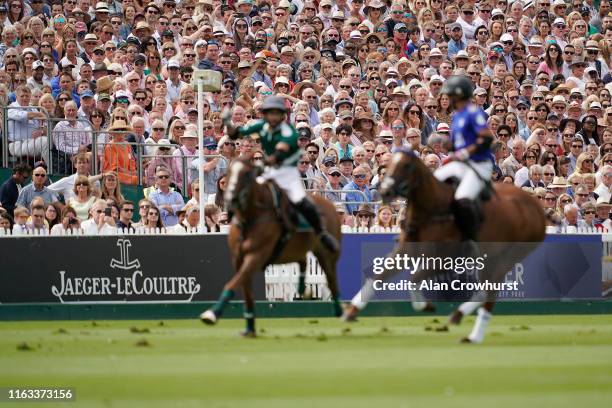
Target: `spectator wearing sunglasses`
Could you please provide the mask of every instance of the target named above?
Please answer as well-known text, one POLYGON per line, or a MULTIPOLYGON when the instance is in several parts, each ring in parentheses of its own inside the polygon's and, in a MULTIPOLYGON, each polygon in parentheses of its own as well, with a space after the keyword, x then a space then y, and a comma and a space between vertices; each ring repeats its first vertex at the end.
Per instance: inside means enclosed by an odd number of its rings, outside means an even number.
POLYGON ((600 171, 598 172, 600 176, 600 182, 594 190, 594 192, 598 197, 598 202, 604 202, 609 203, 612 195, 612 165, 604 165, 600 171))
POLYGON ((352 179, 343 189, 345 192, 343 197, 343 201, 347 202, 346 206, 349 214, 353 214, 359 209, 359 203, 369 202, 373 201, 372 193, 369 187, 369 170, 362 165, 355 168, 352 173, 352 179))

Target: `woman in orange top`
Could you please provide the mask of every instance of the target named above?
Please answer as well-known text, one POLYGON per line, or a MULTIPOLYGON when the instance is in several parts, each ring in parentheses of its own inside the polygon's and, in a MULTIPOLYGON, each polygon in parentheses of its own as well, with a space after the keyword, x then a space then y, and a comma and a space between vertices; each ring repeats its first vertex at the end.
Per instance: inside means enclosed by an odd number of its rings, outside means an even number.
POLYGON ((122 120, 116 120, 108 130, 108 132, 111 136, 111 142, 105 146, 103 160, 103 173, 112 171, 116 172, 121 183, 134 185, 138 184, 138 176, 136 159, 133 154, 133 150, 129 144, 125 143, 125 134, 133 129, 122 120))

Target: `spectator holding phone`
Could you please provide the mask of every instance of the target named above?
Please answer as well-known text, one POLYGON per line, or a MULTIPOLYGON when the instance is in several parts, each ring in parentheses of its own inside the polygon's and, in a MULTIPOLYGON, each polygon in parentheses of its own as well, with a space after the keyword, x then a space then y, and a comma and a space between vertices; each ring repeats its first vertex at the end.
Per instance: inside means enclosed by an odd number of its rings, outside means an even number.
POLYGON ((65 206, 61 213, 61 222, 53 226, 51 230, 51 235, 66 235, 66 231, 75 232, 79 230, 81 226, 81 223, 77 216, 75 209, 69 206, 65 206))
POLYGON ((111 215, 111 209, 103 199, 97 199, 93 204, 89 212, 91 217, 80 225, 85 235, 110 235, 116 233, 116 229, 115 222, 111 215))

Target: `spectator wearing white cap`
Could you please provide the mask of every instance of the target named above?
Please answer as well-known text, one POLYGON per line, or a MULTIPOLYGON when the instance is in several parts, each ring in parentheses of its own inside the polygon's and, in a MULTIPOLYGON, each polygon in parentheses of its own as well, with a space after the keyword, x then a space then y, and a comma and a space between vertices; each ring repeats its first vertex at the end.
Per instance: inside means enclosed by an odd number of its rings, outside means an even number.
POLYGON ((168 97, 171 102, 178 102, 180 95, 180 91, 182 87, 188 85, 180 80, 180 65, 178 60, 172 59, 168 62, 167 68, 168 74, 168 79, 165 81, 167 86, 168 97))
POLYGON ((512 71, 513 63, 512 52, 514 44, 514 37, 508 33, 504 33, 499 40, 502 44, 503 48, 502 58, 504 59, 506 67, 507 67, 508 71, 512 71))
POLYGON ((50 81, 44 78, 45 76, 45 70, 42 61, 35 60, 32 65, 31 76, 27 80, 26 84, 31 90, 38 89, 42 90, 44 86, 51 86, 50 81))
POLYGON ((567 46, 567 41, 565 41, 565 31, 567 27, 565 20, 561 17, 557 17, 553 22, 552 27, 552 35, 557 44, 562 48, 560 49, 565 49, 566 44, 567 46))

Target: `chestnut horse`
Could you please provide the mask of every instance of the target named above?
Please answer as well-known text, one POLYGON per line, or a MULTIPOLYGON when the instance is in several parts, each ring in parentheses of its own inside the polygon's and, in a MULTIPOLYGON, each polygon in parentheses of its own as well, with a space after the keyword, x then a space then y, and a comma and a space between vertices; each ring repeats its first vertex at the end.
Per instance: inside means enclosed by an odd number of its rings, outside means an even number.
MULTIPOLYGON (((389 257, 393 257, 397 254, 404 254, 416 245, 427 246, 423 243, 460 242, 461 234, 456 225, 451 209, 454 192, 452 185, 438 181, 420 159, 411 150, 401 150, 393 154, 392 161, 381 186, 381 194, 386 201, 399 196, 407 200, 406 216, 398 243, 389 257)), ((483 277, 492 282, 502 282, 507 272, 545 238, 546 219, 541 205, 528 193, 512 185, 497 184, 490 199, 482 203, 483 220, 479 228, 479 242, 484 243, 497 243, 492 252, 488 251, 487 267, 483 277), (528 245, 518 243, 534 243, 528 245)), ((449 324, 459 324, 463 316, 478 310, 478 317, 471 334, 462 341, 479 343, 483 341, 485 329, 498 292, 475 292, 470 302, 463 303, 449 318, 449 324)), ((373 296, 372 279, 367 281, 344 312, 343 319, 351 322, 373 296)), ((411 291, 412 304, 416 311, 433 310, 433 304, 427 301, 419 291, 411 291)), ((440 275, 440 271, 420 270, 412 276, 412 281, 418 283, 425 279, 440 275)), ((387 279, 399 271, 386 269, 378 278, 387 279)))
MULTIPOLYGON (((336 265, 340 256, 339 252, 333 253, 327 250, 319 241, 312 230, 300 231, 293 231, 278 253, 276 244, 283 238, 284 230, 282 218, 290 204, 285 197, 277 204, 277 188, 269 182, 258 179, 260 168, 245 160, 237 160, 232 163, 228 175, 228 185, 224 197, 234 215, 228 237, 235 275, 225 286, 221 297, 214 307, 202 313, 200 317, 205 324, 215 324, 227 303, 233 297, 235 289, 242 288, 244 294, 246 329, 242 334, 248 337, 255 337, 254 301, 251 284, 252 276, 259 271, 263 271, 269 264, 282 264, 296 262, 300 265, 300 281, 298 290, 303 296, 304 288, 304 273, 307 252, 312 251, 326 276, 331 295, 335 315, 339 317, 342 313, 336 275, 336 265)), ((321 215, 328 231, 340 242, 341 238, 341 222, 332 203, 321 197, 311 196, 321 215)))

